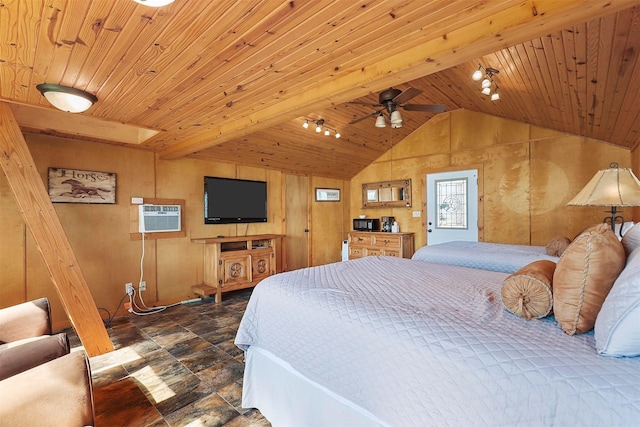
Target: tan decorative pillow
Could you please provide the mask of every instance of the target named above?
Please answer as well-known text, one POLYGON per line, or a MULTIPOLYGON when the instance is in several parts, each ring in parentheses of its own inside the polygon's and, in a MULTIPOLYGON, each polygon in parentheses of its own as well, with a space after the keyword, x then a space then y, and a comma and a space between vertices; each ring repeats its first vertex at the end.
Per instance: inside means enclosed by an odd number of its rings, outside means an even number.
POLYGON ((520 269, 506 278, 503 283, 501 291, 501 295, 503 303, 508 310, 513 313, 528 320, 545 317, 550 313, 553 307, 552 284, 553 275, 557 264, 549 260, 535 261, 520 269))
POLYGON ((546 251, 547 255, 560 257, 572 241, 568 238, 563 236, 557 236, 550 240, 546 247, 546 251))
POLYGON ((616 237, 608 224, 602 224, 598 226, 590 227, 580 235, 575 238, 558 261, 553 278, 553 311, 557 321, 565 332, 570 335, 587 332, 592 329, 603 302, 617 277, 624 267, 626 259, 622 244, 616 237))

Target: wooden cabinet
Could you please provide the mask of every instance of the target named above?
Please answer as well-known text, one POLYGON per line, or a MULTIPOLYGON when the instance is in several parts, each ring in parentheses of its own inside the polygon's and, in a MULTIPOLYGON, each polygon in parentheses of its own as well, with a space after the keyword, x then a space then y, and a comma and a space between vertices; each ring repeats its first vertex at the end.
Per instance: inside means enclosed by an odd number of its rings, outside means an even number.
POLYGON ((223 292, 241 289, 255 286, 259 281, 277 272, 279 248, 283 235, 255 235, 253 236, 206 238, 192 239, 192 242, 204 244, 204 264, 203 284, 191 287, 193 292, 203 297, 215 295, 215 301, 220 303, 223 292))
POLYGON ((353 231, 348 233, 348 239, 349 259, 353 259, 371 255, 386 256, 391 256, 407 258, 411 258, 414 252, 414 233, 365 232, 361 232, 353 231))

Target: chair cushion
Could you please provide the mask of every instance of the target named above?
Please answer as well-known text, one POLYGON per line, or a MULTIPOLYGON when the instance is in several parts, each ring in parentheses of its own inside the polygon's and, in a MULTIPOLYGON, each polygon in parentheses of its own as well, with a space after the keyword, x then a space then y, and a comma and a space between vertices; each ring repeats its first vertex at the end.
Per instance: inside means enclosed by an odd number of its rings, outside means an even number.
POLYGON ((44 335, 51 335, 52 331, 51 325, 50 308, 47 297, 7 307, 0 310, 0 343, 4 343, 18 340, 26 338, 44 335))
POLYGON ((24 339, 0 345, 0 380, 4 379, 69 353, 70 349, 69 341, 66 333, 60 333, 52 336, 48 335, 24 339))
POLYGON ((91 373, 88 359, 84 351, 76 351, 0 381, 0 424, 15 427, 30 426, 48 427, 59 426, 90 426, 95 425, 95 417, 92 393, 91 373))

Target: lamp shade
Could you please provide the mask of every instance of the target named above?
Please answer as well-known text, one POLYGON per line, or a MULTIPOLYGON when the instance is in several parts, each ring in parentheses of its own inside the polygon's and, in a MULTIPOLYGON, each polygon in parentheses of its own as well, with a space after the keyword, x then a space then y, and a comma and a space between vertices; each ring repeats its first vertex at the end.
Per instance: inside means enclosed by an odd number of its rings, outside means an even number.
POLYGON ((381 114, 376 118, 375 127, 382 128, 386 126, 386 124, 384 116, 381 114))
POLYGON ((55 84, 39 84, 36 87, 49 102, 55 107, 66 112, 77 113, 85 111, 93 105, 98 99, 93 95, 79 89, 55 84))
POLYGON ((623 207, 640 206, 640 182, 629 168, 618 168, 616 163, 613 163, 610 168, 598 171, 595 175, 585 186, 568 204, 576 206, 610 206, 623 207))
POLYGON ((398 124, 402 124, 403 120, 399 111, 398 110, 394 110, 391 114, 390 117, 390 121, 391 123, 396 125, 398 124))

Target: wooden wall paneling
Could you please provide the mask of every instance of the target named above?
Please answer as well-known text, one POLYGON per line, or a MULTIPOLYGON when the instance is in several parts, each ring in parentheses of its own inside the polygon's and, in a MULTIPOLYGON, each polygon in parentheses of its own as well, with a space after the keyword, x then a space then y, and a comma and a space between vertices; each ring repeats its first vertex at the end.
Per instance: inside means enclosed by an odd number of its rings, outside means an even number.
MULTIPOLYGON (((532 198, 531 216, 532 228, 532 245, 546 245, 551 238, 557 236, 575 237, 586 226, 601 222, 606 215, 604 207, 583 207, 566 205, 584 186, 598 170, 609 167, 609 163, 616 161, 623 167, 630 167, 630 153, 624 148, 602 143, 598 141, 571 135, 560 135, 556 137, 542 139, 532 142, 532 172, 531 176, 532 198)), ((627 211, 622 214, 627 219, 627 211)))
POLYGON ((26 227, 21 218, 20 212, 6 176, 3 172, 0 176, 0 222, 2 229, 0 233, 0 309, 27 301, 25 254, 26 250, 26 227))
POLYGON ((93 356, 112 351, 113 347, 73 251, 42 182, 30 152, 10 109, 7 103, 0 103, 0 146, 3 154, 1 164, 20 208, 23 218, 31 231, 70 319, 88 354, 93 356))

